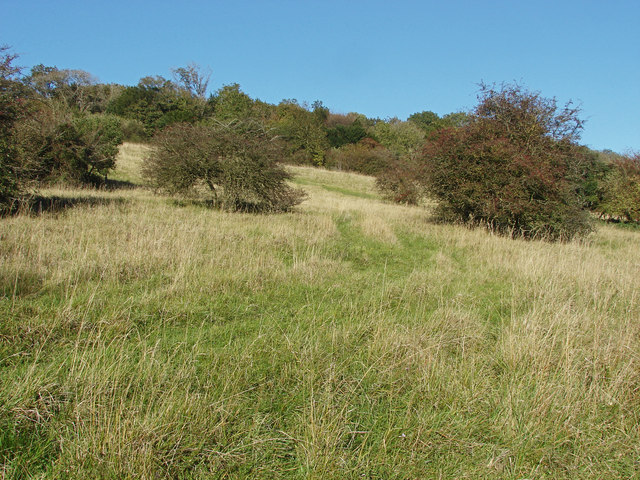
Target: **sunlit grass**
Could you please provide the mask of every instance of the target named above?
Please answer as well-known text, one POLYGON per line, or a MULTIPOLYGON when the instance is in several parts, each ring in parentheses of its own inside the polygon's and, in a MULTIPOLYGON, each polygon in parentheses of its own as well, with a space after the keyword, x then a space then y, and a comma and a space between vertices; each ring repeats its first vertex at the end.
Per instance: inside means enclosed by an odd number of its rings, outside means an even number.
MULTIPOLYGON (((77 200, 64 211, 9 217, 0 220, 0 416, 0 478, 635 478, 640 468, 640 259, 639 232, 603 226, 586 240, 563 244, 515 241, 460 227, 430 224, 426 208, 391 205, 378 199, 371 177, 299 167, 290 169, 310 197, 288 215, 254 215, 222 212, 158 196, 143 188, 108 191, 60 190, 49 193, 77 200)), ((114 179, 139 184, 140 146, 125 144, 114 179)))

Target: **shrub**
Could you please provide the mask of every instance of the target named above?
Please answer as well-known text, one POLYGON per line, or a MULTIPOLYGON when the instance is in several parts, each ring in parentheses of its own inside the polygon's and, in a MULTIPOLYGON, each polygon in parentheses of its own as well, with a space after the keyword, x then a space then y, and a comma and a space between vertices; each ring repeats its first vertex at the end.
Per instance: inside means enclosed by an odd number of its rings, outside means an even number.
POLYGON ((640 154, 636 153, 613 160, 612 167, 602 185, 602 200, 599 206, 599 210, 602 215, 610 218, 636 222, 640 222, 640 154))
POLYGON ((543 238, 551 240, 567 240, 590 231, 591 225, 588 213, 582 210, 582 200, 579 195, 584 175, 584 166, 589 164, 584 150, 576 142, 583 122, 577 116, 579 110, 568 104, 559 109, 555 101, 527 91, 516 85, 504 85, 499 89, 482 85, 478 105, 466 125, 458 128, 446 128, 432 134, 424 147, 421 160, 412 170, 415 178, 439 203, 436 217, 443 221, 485 225, 494 232, 529 238, 543 238))
POLYGON ((573 160, 571 145, 550 141, 546 147, 534 155, 522 150, 521 146, 489 128, 484 122, 480 121, 465 129, 449 129, 441 132, 424 148, 423 180, 428 191, 440 201, 437 213, 438 218, 444 221, 487 225, 492 231, 523 237, 567 240, 578 234, 589 232, 588 215, 582 210, 575 185, 568 181, 568 163, 573 160))
POLYGON ((91 115, 75 118, 72 124, 77 131, 83 145, 79 164, 75 167, 81 175, 90 177, 96 173, 106 177, 115 166, 116 158, 124 137, 121 121, 118 117, 110 115, 91 115))
POLYGON ((408 156, 400 159, 395 158, 388 163, 387 167, 379 172, 376 177, 376 186, 385 199, 398 203, 413 205, 417 205, 424 196, 424 189, 416 175, 417 168, 408 156))
POLYGON ((277 163, 281 154, 281 146, 261 128, 244 122, 228 125, 217 124, 212 126, 180 124, 169 127, 154 138, 152 153, 145 161, 143 173, 154 187, 172 194, 197 194, 202 192, 201 187, 208 189, 212 198, 212 204, 230 210, 259 211, 285 211, 304 200, 304 193, 300 190, 289 187, 286 181, 291 176, 277 163))
POLYGON ((328 152, 325 162, 325 167, 357 172, 367 175, 375 175, 385 170, 394 159, 394 155, 388 150, 373 139, 365 138, 354 144, 348 144, 338 149, 333 149, 328 152))
POLYGON ((73 118, 65 113, 60 113, 45 107, 36 112, 30 117, 17 125, 14 133, 19 159, 23 168, 22 177, 34 181, 58 181, 88 183, 98 183, 107 177, 109 171, 115 167, 115 159, 123 137, 119 119, 112 116, 94 115, 73 118))

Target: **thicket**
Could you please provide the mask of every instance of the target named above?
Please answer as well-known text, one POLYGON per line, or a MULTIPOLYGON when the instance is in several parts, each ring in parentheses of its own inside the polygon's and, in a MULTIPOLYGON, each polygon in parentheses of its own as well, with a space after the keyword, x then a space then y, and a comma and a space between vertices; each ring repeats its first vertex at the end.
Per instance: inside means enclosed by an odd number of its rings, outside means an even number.
POLYGON ((138 85, 124 88, 121 93, 111 100, 107 106, 106 112, 137 122, 137 124, 142 125, 145 138, 149 138, 165 127, 176 123, 187 122, 195 122, 203 119, 210 109, 209 104, 203 99, 180 87, 175 83, 160 76, 149 76, 141 79, 138 85))
POLYGON ((85 71, 76 69, 60 69, 54 66, 46 66, 41 64, 33 67, 28 75, 23 78, 22 82, 30 88, 38 98, 47 100, 61 108, 78 113, 86 114, 93 113, 104 113, 110 101, 121 93, 124 87, 117 85, 100 84, 97 78, 85 71))
POLYGON ((348 143, 339 148, 335 148, 328 151, 326 156, 325 165, 327 168, 361 173, 367 175, 376 175, 387 169, 391 163, 395 161, 395 156, 386 148, 371 138, 365 137, 357 143, 348 143))
POLYGON ((353 123, 339 124, 332 127, 327 126, 327 138, 331 147, 338 148, 348 145, 356 144, 369 136, 368 132, 357 118, 353 123))
POLYGON ((112 89, 98 85, 88 73, 77 70, 60 70, 54 67, 37 66, 32 68, 29 75, 23 76, 21 68, 15 66, 16 54, 11 54, 8 47, 1 47, 0 52, 0 209, 4 212, 11 209, 45 182, 59 181, 99 184, 103 183, 111 169, 115 168, 115 159, 123 139, 122 122, 120 118, 93 112, 100 111, 112 89))
POLYGON ((155 136, 152 142, 152 152, 145 161, 142 173, 154 187, 171 194, 194 195, 201 197, 206 191, 212 205, 235 211, 273 212, 286 211, 304 199, 304 194, 301 190, 290 187, 286 181, 291 177, 279 163, 282 153, 282 146, 269 130, 253 123, 233 122, 228 124, 218 123, 206 125, 177 124, 167 128, 155 136))
POLYGON ((463 112, 456 112, 447 114, 442 117, 431 111, 425 111, 411 114, 406 121, 413 123, 421 129, 428 135, 444 128, 453 127, 461 127, 465 125, 469 122, 469 117, 467 113, 463 112))
MULTIPOLYGON (((109 104, 106 110, 134 122, 133 126, 142 125, 144 130, 142 136, 150 137, 167 126, 177 123, 194 123, 213 120, 221 122, 240 121, 258 122, 272 129, 284 142, 283 161, 294 164, 321 166, 329 168, 343 168, 367 174, 379 172, 381 157, 396 158, 419 151, 424 141, 425 131, 416 121, 402 121, 396 118, 383 120, 371 119, 357 113, 343 114, 332 113, 319 100, 310 105, 291 99, 286 99, 275 105, 251 98, 237 84, 225 85, 204 100, 202 84, 197 95, 193 86, 189 89, 162 77, 144 77, 137 86, 124 88, 109 104), (376 155, 368 155, 371 165, 367 161, 364 149, 359 144, 369 138, 388 152, 380 156, 381 149, 376 149, 376 155)), ((438 121, 429 127, 431 131, 449 125, 457 125, 464 121, 464 114, 451 114, 442 118, 432 113, 438 121)), ((139 136, 139 131, 133 134, 139 136)))
POLYGON ((166 127, 181 123, 218 122, 258 122, 272 129, 284 142, 282 160, 289 163, 342 168, 369 174, 379 171, 382 158, 394 159, 420 150, 426 132, 462 121, 454 114, 441 118, 429 111, 430 117, 438 120, 428 127, 415 121, 402 121, 396 118, 386 119, 370 119, 357 113, 343 114, 332 113, 319 100, 310 105, 291 98, 274 105, 249 97, 237 84, 225 85, 207 97, 210 74, 192 64, 185 67, 173 69, 173 81, 157 75, 142 77, 136 86, 108 85, 100 84, 90 73, 80 70, 66 70, 37 64, 23 81, 37 96, 76 114, 109 114, 120 118, 123 139, 131 141, 147 141, 166 127), (375 155, 369 155, 360 143, 368 138, 376 142, 375 155))
MULTIPOLYGON (((467 124, 457 128, 446 128, 432 133, 424 147, 418 162, 402 174, 411 178, 431 196, 439 201, 436 216, 441 221, 483 225, 495 232, 529 238, 543 238, 553 240, 566 240, 591 231, 590 215, 584 209, 585 198, 583 194, 592 164, 588 152, 577 144, 583 123, 579 116, 579 109, 570 104, 559 107, 555 99, 548 99, 515 85, 504 85, 499 88, 481 85, 478 107, 469 115, 467 124)), ((382 178, 378 183, 383 189, 387 187, 382 178)), ((393 172, 386 174, 393 178, 393 172)))
POLYGON ((14 133, 15 153, 18 162, 24 167, 22 174, 28 180, 40 182, 53 182, 62 181, 70 183, 101 184, 107 178, 109 171, 115 168, 115 161, 119 146, 123 138, 120 119, 116 117, 103 115, 74 116, 64 112, 57 112, 45 105, 16 125, 14 133))

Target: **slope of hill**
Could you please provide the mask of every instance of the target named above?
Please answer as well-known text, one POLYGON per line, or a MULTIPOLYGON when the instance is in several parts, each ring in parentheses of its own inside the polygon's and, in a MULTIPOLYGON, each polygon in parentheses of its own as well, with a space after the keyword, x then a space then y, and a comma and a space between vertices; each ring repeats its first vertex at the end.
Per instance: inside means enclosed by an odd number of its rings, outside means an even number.
MULTIPOLYGON (((427 223, 428 209, 393 205, 379 200, 370 177, 292 166, 296 181, 310 196, 289 215, 256 215, 219 212, 188 201, 160 197, 141 187, 107 191, 61 190, 46 192, 64 200, 65 209, 0 219, 0 469, 4 478, 633 478, 640 469, 640 293, 639 233, 604 225, 585 241, 563 244, 515 241, 464 228, 427 223)), ((124 145, 115 179, 140 184, 138 168, 145 147, 124 145)))

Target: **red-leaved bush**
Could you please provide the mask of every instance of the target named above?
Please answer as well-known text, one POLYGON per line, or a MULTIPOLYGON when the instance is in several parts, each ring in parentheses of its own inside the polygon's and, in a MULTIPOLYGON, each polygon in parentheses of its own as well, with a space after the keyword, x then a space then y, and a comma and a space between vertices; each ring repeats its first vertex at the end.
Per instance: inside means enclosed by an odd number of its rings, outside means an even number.
POLYGON ((521 237, 568 240, 577 234, 587 233, 590 229, 588 214, 582 210, 580 202, 575 192, 575 185, 569 180, 574 151, 570 143, 556 141, 549 138, 539 138, 538 142, 546 144, 535 152, 530 152, 513 142, 490 122, 479 120, 465 128, 444 130, 434 136, 423 150, 423 160, 419 175, 429 194, 439 200, 437 215, 440 220, 485 225, 493 231, 521 237))
POLYGON ((435 214, 438 220, 485 226, 495 232, 516 237, 567 240, 590 231, 591 225, 588 213, 584 211, 578 193, 586 152, 577 144, 578 134, 582 126, 577 109, 568 104, 562 108, 557 107, 555 99, 545 99, 516 85, 507 85, 498 90, 482 85, 478 105, 466 125, 456 128, 446 128, 431 134, 417 162, 406 162, 406 171, 398 170, 399 185, 411 185, 410 179, 440 203, 435 214))
POLYGON ((356 143, 348 144, 341 147, 330 150, 327 154, 324 165, 328 168, 357 172, 367 175, 375 175, 385 170, 394 161, 394 155, 386 148, 371 138, 365 138, 356 143))

